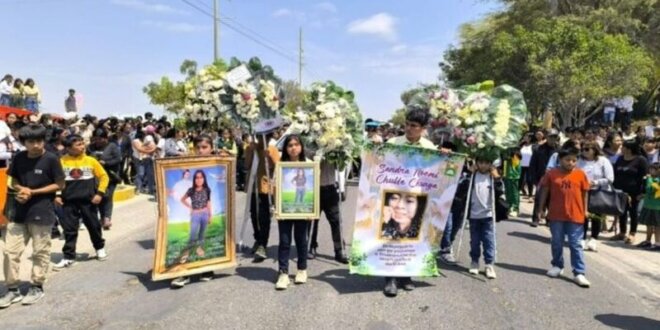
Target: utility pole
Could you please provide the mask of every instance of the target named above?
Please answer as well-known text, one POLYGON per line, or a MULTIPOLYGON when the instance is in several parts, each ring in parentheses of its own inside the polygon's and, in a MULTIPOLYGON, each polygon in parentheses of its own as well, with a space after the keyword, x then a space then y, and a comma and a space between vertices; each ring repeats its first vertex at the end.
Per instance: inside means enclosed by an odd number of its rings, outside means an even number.
POLYGON ((220 36, 219 13, 219 0, 214 0, 213 12, 214 24, 213 23, 214 29, 214 61, 217 61, 220 57, 220 42, 219 38, 220 36))
POLYGON ((299 32, 299 63, 298 78, 299 88, 302 88, 302 80, 303 60, 303 32, 302 27, 300 27, 299 32))

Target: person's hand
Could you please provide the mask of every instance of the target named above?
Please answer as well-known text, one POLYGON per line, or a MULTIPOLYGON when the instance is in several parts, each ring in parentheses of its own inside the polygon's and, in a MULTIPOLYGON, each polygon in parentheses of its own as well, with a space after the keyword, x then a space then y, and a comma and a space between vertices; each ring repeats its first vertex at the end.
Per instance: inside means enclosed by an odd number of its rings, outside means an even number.
POLYGON ((99 162, 101 165, 105 165, 105 161, 104 160, 100 160, 99 162))
POLYGON ((500 175, 497 169, 498 168, 492 167, 490 172, 491 176, 495 179, 499 179, 500 177, 500 175))
POLYGON ((384 218, 386 222, 390 220, 392 215, 392 211, 391 207, 387 206, 386 205, 383 209, 383 218, 384 218))
POLYGON ((32 194, 32 190, 28 188, 24 187, 18 190, 18 196, 20 196, 27 199, 31 198, 32 194))
POLYGON ((97 205, 101 203, 103 196, 99 195, 100 194, 95 194, 91 201, 93 203, 91 204, 97 205))
POLYGON ((447 148, 441 148, 443 147, 439 148, 439 150, 442 155, 448 155, 452 153, 452 150, 447 148))
POLYGON ((63 206, 63 201, 61 197, 56 197, 54 200, 55 205, 60 207, 63 206))

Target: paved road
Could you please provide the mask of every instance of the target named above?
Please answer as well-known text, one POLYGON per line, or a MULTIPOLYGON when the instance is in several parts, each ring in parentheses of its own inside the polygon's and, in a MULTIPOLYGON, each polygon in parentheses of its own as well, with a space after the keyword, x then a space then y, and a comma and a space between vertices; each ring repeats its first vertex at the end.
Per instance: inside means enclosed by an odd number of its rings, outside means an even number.
MULTIPOLYGON (((255 265, 249 257, 239 254, 240 259, 238 268, 217 273, 213 282, 194 283, 180 290, 171 290, 168 282, 150 282, 150 272, 152 263, 155 214, 155 204, 143 199, 118 206, 114 229, 109 234, 109 260, 105 262, 85 261, 66 271, 52 276, 46 287, 47 296, 37 305, 31 307, 13 306, 0 312, 0 329, 175 329, 188 328, 273 329, 411 329, 477 328, 500 329, 598 329, 611 327, 626 329, 660 329, 660 280, 660 255, 651 252, 625 250, 619 246, 603 246, 601 252, 587 256, 588 276, 592 283, 592 289, 580 289, 568 279, 549 279, 544 274, 550 263, 549 233, 546 228, 532 228, 522 220, 504 222, 497 226, 498 247, 497 280, 469 276, 463 266, 444 268, 442 277, 415 280, 419 289, 392 299, 382 296, 382 279, 348 275, 347 267, 334 263, 328 223, 321 222, 320 236, 322 257, 309 263, 310 282, 283 292, 274 291, 277 265, 272 258, 255 265), (610 260, 620 256, 627 261, 610 260)), ((343 209, 346 222, 343 230, 349 240, 357 191, 350 187, 343 209)), ((268 256, 276 257, 277 228, 274 223, 268 256)), ((93 253, 83 232, 80 252, 93 253)), ((467 265, 467 234, 460 260, 467 265)), ((245 196, 238 194, 238 213, 242 214, 245 196)))

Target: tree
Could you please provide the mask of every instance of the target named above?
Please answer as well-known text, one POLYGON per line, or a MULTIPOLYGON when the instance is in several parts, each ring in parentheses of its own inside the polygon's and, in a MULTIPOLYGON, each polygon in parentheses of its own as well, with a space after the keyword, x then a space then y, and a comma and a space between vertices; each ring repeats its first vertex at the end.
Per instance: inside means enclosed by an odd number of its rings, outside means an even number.
MULTIPOLYGON (((159 82, 152 82, 143 88, 143 92, 149 97, 151 104, 162 106, 167 112, 178 113, 183 109, 185 97, 185 83, 194 78, 197 74, 198 65, 196 61, 186 59, 181 63, 179 70, 181 74, 185 77, 185 81, 174 81, 168 77, 162 77, 159 82)), ((221 59, 214 61, 213 65, 225 72, 228 66, 221 59)))
POLYGON ((406 108, 400 108, 395 111, 390 120, 391 123, 396 127, 400 127, 405 126, 406 120, 406 108))
MULTIPOLYGON (((498 84, 509 84, 523 91, 533 118, 539 117, 544 106, 551 104, 556 110, 561 126, 581 124, 598 109, 599 102, 606 97, 618 97, 624 95, 637 95, 650 86, 657 68, 647 50, 639 43, 634 42, 629 35, 608 33, 608 28, 598 22, 590 22, 583 16, 553 14, 548 2, 539 0, 523 1, 508 0, 508 10, 490 16, 480 22, 463 26, 461 32, 461 43, 459 48, 451 48, 446 52, 441 67, 451 85, 463 85, 491 79, 498 84)), ((558 5, 569 6, 575 12, 577 4, 589 2, 585 0, 572 2, 559 1, 558 5)))

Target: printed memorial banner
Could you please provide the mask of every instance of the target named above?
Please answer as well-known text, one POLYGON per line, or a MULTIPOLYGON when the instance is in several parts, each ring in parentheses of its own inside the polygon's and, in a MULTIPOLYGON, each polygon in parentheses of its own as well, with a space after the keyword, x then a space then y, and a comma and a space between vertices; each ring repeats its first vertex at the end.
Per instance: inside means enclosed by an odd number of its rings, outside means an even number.
POLYGON ((158 193, 159 214, 155 244, 154 268, 152 276, 155 281, 205 272, 235 266, 236 262, 234 238, 234 159, 215 157, 183 157, 175 158, 158 159, 155 164, 158 193))
POLYGON ((438 250, 465 158, 462 154, 443 155, 438 151, 407 146, 368 144, 363 151, 354 231, 350 259, 350 273, 355 274, 377 276, 411 276, 422 277, 438 275, 436 260, 438 250))

